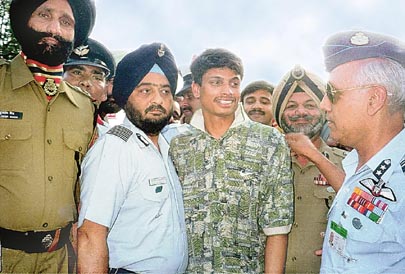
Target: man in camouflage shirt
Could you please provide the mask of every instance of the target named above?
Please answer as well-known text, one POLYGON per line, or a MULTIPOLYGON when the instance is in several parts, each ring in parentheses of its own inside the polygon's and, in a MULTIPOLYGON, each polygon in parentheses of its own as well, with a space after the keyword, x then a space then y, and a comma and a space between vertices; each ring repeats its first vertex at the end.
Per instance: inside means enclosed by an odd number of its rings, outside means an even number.
POLYGON ((275 129, 250 120, 239 105, 240 93, 240 85, 243 75, 243 68, 240 58, 225 49, 208 49, 195 59, 190 67, 193 77, 192 90, 196 98, 200 98, 202 109, 195 112, 191 121, 192 128, 189 132, 178 136, 173 139, 170 152, 178 172, 183 189, 187 230, 189 245, 189 261, 188 272, 221 273, 282 273, 286 255, 287 235, 291 227, 293 215, 293 191, 290 153, 282 135, 275 129))

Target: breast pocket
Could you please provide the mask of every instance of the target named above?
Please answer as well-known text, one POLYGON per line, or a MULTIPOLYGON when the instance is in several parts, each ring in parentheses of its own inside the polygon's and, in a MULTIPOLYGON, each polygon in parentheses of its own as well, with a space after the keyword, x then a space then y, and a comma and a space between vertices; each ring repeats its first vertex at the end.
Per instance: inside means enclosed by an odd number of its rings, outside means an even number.
POLYGON ((142 193, 142 196, 147 200, 153 202, 160 203, 166 200, 169 194, 169 183, 166 177, 156 177, 154 178, 150 178, 143 184, 141 189, 142 193))
POLYGON ((24 170, 31 166, 32 166, 33 147, 32 140, 32 132, 31 125, 25 123, 21 123, 13 121, 13 123, 0 123, 0 170, 24 170))

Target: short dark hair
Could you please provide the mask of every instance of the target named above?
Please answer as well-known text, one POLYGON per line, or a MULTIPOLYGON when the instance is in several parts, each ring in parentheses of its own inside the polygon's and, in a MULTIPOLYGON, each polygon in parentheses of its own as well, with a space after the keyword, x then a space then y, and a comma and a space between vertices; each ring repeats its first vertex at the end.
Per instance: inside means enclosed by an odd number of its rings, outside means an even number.
POLYGON ((243 72, 244 74, 243 65, 241 59, 233 53, 225 49, 219 48, 214 49, 208 49, 201 53, 192 63, 190 68, 193 78, 194 82, 200 85, 202 84, 202 78, 206 71, 213 68, 228 68, 235 72, 236 74, 240 75, 241 79, 243 78, 243 72))
POLYGON ((258 90, 263 90, 267 91, 271 95, 273 94, 274 86, 266 81, 262 80, 258 80, 260 81, 254 81, 249 84, 242 90, 241 95, 241 102, 243 103, 244 98, 248 95, 258 90))

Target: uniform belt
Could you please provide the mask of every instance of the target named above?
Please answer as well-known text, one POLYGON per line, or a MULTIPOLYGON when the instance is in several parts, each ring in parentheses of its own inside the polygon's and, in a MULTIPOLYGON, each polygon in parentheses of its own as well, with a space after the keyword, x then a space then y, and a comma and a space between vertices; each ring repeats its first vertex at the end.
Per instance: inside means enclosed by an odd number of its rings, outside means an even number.
POLYGON ((36 253, 51 252, 59 249, 66 245, 69 241, 70 237, 70 232, 72 225, 71 223, 65 227, 51 231, 31 231, 23 232, 6 229, 0 227, 0 239, 2 247, 17 250, 21 250, 27 253, 36 253))

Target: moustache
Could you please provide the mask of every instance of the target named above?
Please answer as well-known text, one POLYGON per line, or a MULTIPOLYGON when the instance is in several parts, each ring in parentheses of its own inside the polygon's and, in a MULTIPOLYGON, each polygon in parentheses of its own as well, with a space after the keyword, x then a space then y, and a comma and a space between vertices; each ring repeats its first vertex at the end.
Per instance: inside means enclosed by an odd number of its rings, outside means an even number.
POLYGON ((265 112, 261 110, 259 110, 253 109, 255 110, 251 110, 247 113, 250 115, 255 114, 265 115, 265 112))
POLYGON ((290 116, 288 117, 291 122, 294 122, 299 120, 300 119, 304 119, 306 121, 312 121, 314 118, 314 116, 305 114, 306 115, 296 115, 290 116))
POLYGON ((192 111, 192 108, 188 106, 184 107, 181 107, 182 112, 187 111, 185 110, 192 111))
POLYGON ((158 110, 162 112, 164 114, 168 113, 167 112, 162 106, 158 105, 153 105, 145 109, 145 114, 151 111, 158 110))

